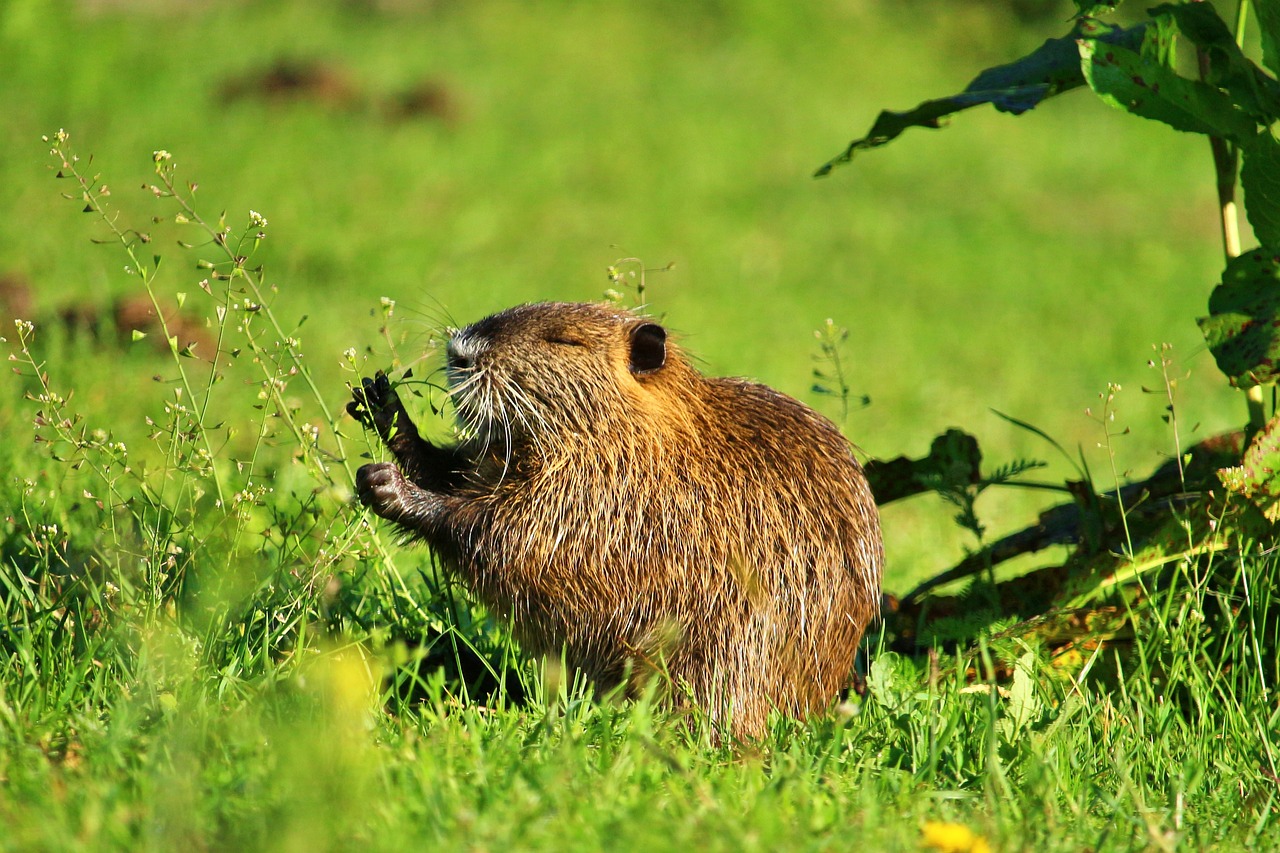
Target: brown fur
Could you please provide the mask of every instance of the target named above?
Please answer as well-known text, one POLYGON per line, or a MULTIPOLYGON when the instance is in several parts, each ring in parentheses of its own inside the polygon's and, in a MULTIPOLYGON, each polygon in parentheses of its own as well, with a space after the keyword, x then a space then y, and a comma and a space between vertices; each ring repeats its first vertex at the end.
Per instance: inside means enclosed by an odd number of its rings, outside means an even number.
POLYGON ((669 674, 676 703, 684 693, 741 737, 761 734, 770 707, 799 716, 824 709, 848 681, 861 635, 878 610, 882 549, 877 512, 863 471, 835 426, 792 398, 746 380, 703 377, 653 321, 609 305, 536 304, 509 309, 455 333, 449 343, 448 377, 464 439, 455 447, 439 448, 421 439, 384 376, 364 381, 348 410, 381 434, 399 462, 365 465, 357 475, 358 494, 376 513, 429 544, 486 604, 509 619, 526 650, 558 655, 606 687, 656 671, 669 674))

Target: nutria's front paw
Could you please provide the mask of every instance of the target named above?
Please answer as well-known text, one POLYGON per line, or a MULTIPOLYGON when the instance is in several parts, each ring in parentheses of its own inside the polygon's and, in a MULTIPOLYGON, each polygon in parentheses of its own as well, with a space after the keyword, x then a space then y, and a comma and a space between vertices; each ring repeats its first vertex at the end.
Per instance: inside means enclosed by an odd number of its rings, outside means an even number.
POLYGON ((405 515, 408 493, 411 487, 395 464, 388 462, 365 464, 356 473, 356 493, 362 504, 369 507, 378 515, 389 520, 397 520, 405 515))
POLYGON ((399 432, 412 427, 410 420, 387 376, 379 370, 373 379, 364 378, 360 386, 352 389, 353 400, 347 404, 347 412, 364 426, 375 430, 381 439, 386 442, 399 432))

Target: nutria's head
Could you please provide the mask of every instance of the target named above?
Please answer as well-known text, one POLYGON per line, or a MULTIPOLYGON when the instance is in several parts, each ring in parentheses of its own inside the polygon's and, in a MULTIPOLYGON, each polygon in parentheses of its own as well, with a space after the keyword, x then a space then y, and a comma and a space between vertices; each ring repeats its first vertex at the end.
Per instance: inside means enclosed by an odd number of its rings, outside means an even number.
POLYGON ((450 392, 464 435, 481 450, 492 450, 509 460, 518 447, 531 447, 546 453, 572 440, 616 431, 618 424, 643 422, 656 394, 669 394, 672 384, 687 377, 690 370, 660 324, 615 306, 583 303, 540 303, 519 306, 488 317, 453 334, 448 342, 446 371, 450 392))

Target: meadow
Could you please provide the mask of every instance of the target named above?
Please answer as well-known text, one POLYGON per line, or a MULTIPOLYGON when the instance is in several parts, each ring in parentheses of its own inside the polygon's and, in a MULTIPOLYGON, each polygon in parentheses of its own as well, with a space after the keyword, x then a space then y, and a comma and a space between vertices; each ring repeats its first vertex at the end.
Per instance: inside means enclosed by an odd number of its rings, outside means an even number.
MULTIPOLYGON (((1171 574, 1119 651, 1104 649, 1068 678, 1021 638, 1002 636, 916 660, 872 645, 868 694, 807 725, 778 719, 762 744, 720 744, 702 721, 590 694, 559 668, 521 660, 510 639, 417 549, 402 546, 351 503, 351 471, 377 449, 342 412, 348 384, 383 367, 432 376, 440 329, 522 301, 638 296, 679 335, 707 372, 755 377, 834 416, 868 457, 921 456, 934 435, 956 425, 978 436, 989 467, 1028 457, 1048 462, 1038 481, 1072 476, 1070 460, 993 409, 1030 423, 1088 462, 1103 487, 1152 469, 1192 441, 1241 426, 1245 406, 1216 369, 1195 323, 1222 268, 1207 144, 1119 114, 1081 92, 1020 119, 975 109, 941 132, 917 131, 822 181, 810 175, 885 107, 907 108, 1063 32, 1070 9, 1024 21, 1009 6, 935 2, 555 4, 387 2, 170 4, 26 1, 1 9, 0 276, 35 329, 5 323, 12 373, 0 392, 0 608, 0 849, 652 848, 1082 850, 1264 847, 1277 844, 1276 558, 1253 540, 1171 574), (175 356, 159 331, 117 339, 111 307, 136 296, 182 307, 201 343, 175 356), (850 333, 840 352, 853 407, 813 390, 819 330, 829 319, 850 333), (1170 420, 1157 349, 1168 342, 1178 384, 1170 420)), ((924 495, 886 508, 887 589, 902 592, 978 544, 943 501, 924 495)), ((1009 488, 982 496, 979 516, 995 534, 1027 525, 1053 498, 1009 488)), ((444 399, 425 384, 417 404, 437 438, 450 433, 444 399)))

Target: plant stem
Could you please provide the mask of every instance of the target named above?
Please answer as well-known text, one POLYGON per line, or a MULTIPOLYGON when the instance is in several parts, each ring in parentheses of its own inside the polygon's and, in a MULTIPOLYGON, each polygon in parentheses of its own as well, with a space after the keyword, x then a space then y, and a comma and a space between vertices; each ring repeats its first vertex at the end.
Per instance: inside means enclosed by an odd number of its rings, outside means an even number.
MULTIPOLYGON (((1266 422, 1263 391, 1262 386, 1254 386, 1246 391, 1250 431, 1255 432, 1262 429, 1266 422)), ((1239 0, 1234 34, 1237 45, 1243 48, 1247 17, 1251 0, 1239 0)), ((1235 255, 1240 254, 1238 227, 1233 201, 1231 209, 1231 229, 1234 234, 1235 255)))
POLYGON ((1265 413, 1263 389, 1262 385, 1255 385, 1246 390, 1249 421, 1248 432, 1250 436, 1265 427, 1267 418, 1265 413))
POLYGON ((1239 256, 1241 251, 1238 216, 1235 194, 1238 166, 1238 150, 1224 139, 1217 137, 1211 137, 1210 142, 1215 165, 1221 229, 1224 252, 1227 262, 1239 256))
MULTIPOLYGON (((1241 254, 1241 249, 1237 207, 1235 198, 1239 163, 1239 148, 1220 137, 1209 137, 1214 162, 1223 247, 1225 258, 1228 263, 1241 254)), ((1248 416, 1248 432, 1253 433, 1263 429, 1266 421, 1261 388, 1256 386, 1246 391, 1246 401, 1248 416)), ((1235 25, 1235 38, 1238 44, 1243 42, 1249 0, 1239 0, 1235 25)), ((1205 82, 1209 76, 1210 64, 1208 55, 1203 49, 1197 48, 1197 57, 1200 79, 1205 82)))

